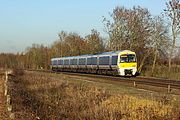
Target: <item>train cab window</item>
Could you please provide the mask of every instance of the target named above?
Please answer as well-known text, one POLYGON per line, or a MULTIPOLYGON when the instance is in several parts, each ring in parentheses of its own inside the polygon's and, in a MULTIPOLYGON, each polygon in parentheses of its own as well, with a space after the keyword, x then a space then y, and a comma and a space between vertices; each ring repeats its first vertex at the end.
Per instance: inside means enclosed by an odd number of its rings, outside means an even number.
POLYGON ((121 63, 128 62, 136 62, 136 56, 133 54, 125 54, 120 56, 120 61, 121 63))
POLYGON ((132 54, 131 54, 129 55, 128 56, 128 61, 131 62, 136 62, 136 56, 132 54))
POLYGON ((119 56, 112 56, 112 65, 117 65, 118 57, 119 56))

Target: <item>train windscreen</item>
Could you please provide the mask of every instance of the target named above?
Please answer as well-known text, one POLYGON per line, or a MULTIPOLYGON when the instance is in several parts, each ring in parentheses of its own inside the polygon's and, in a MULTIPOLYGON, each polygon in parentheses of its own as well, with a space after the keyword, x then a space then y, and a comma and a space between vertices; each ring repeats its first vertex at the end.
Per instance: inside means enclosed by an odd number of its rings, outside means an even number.
POLYGON ((136 56, 133 54, 124 54, 120 56, 120 61, 121 63, 128 62, 136 62, 136 56))

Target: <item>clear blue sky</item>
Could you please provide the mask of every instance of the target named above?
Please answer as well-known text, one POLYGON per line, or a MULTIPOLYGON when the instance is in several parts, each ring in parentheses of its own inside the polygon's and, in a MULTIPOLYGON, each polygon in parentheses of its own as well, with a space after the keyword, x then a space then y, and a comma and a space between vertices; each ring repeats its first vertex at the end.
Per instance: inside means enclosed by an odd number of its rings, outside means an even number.
POLYGON ((58 39, 57 34, 62 30, 69 32, 75 32, 83 36, 89 34, 91 29, 95 28, 103 34, 104 27, 102 21, 102 16, 109 17, 109 15, 116 6, 124 6, 128 8, 133 8, 131 7, 139 5, 142 7, 148 8, 153 15, 158 15, 162 12, 165 7, 165 2, 168 0, 0 0, 0 52, 11 52, 15 53, 24 51, 26 47, 30 46, 34 43, 47 45, 51 45, 54 41, 58 39))

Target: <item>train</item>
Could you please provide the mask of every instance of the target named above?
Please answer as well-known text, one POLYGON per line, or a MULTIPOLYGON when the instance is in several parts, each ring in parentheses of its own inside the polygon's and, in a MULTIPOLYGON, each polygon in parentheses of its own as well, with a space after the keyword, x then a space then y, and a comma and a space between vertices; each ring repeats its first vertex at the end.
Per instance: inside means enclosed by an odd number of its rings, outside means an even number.
POLYGON ((136 53, 130 50, 119 50, 121 51, 116 51, 106 52, 95 54, 82 55, 78 56, 60 57, 52 58, 51 61, 51 70, 54 71, 61 71, 80 72, 90 73, 103 74, 108 74, 122 76, 134 76, 138 75, 137 68, 137 62, 136 53))

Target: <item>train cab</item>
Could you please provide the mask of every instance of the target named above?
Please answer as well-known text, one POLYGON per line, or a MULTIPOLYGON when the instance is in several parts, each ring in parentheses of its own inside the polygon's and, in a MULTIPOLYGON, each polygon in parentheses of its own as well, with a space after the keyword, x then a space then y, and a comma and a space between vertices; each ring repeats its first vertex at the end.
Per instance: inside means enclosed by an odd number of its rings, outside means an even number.
POLYGON ((119 74, 123 76, 131 75, 135 75, 137 71, 137 61, 135 52, 129 51, 122 51, 124 52, 120 52, 119 55, 118 66, 119 70, 119 74))

